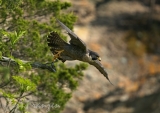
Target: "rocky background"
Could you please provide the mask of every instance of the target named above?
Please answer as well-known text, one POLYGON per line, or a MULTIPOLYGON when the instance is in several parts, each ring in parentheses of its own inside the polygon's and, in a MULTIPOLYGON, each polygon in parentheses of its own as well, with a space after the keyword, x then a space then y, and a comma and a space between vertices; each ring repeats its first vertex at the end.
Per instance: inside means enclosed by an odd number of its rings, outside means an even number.
MULTIPOLYGON (((78 88, 73 94, 73 96, 67 104, 66 107, 62 113, 160 113, 160 4, 159 0, 69 0, 74 5, 67 11, 72 11, 77 15, 78 19, 76 24, 74 28, 74 32, 85 42, 86 42, 89 48, 99 53, 102 59, 101 62, 108 71, 109 77, 114 86, 109 83, 99 72, 95 67, 91 66, 85 71, 85 75, 83 79, 79 81, 80 86, 78 88)), ((66 63, 71 64, 71 61, 66 63)))

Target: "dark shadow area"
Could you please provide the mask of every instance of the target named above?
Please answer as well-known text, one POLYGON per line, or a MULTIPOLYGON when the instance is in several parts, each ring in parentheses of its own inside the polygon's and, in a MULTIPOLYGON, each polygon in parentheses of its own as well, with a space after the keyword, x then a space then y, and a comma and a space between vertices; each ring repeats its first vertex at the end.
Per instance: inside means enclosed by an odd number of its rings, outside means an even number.
MULTIPOLYGON (((135 38, 135 42, 130 42, 136 44, 136 42, 140 41, 145 49, 145 52, 148 53, 159 55, 160 55, 160 19, 159 19, 160 17, 158 13, 155 14, 153 9, 153 11, 145 12, 127 13, 120 13, 110 17, 105 15, 100 14, 102 15, 97 14, 96 19, 91 22, 92 25, 95 26, 105 26, 109 28, 110 29, 106 29, 110 32, 115 32, 118 30, 128 32, 125 38, 127 41, 134 37, 135 38)), ((134 48, 137 45, 133 45, 134 48)), ((131 51, 135 51, 133 50, 128 50, 131 51)), ((150 8, 149 5, 148 8, 150 8)), ((142 53, 144 53, 143 50, 142 53)), ((157 3, 156 1, 155 4, 157 3)), ((147 1, 146 3, 148 3, 147 1)), ((151 8, 150 10, 152 10, 151 8)))
MULTIPOLYGON (((121 102, 120 97, 126 93, 121 89, 117 88, 112 92, 104 96, 99 99, 93 101, 89 101, 89 100, 84 102, 84 111, 86 111, 86 113, 91 109, 94 110, 100 109, 100 108, 108 111, 111 112, 119 107, 125 107, 126 109, 129 108, 133 108, 134 111, 131 113, 159 113, 160 109, 160 86, 160 73, 156 73, 158 74, 156 77, 157 81, 151 86, 150 87, 152 90, 152 87, 157 87, 158 85, 158 89, 153 93, 149 95, 147 95, 140 97, 141 96, 137 97, 136 95, 132 96, 128 99, 124 101, 122 101, 121 102), (108 100, 105 100, 110 98, 116 98, 115 101, 109 102, 106 101, 108 100)), ((153 77, 148 77, 148 79, 151 79, 153 77)), ((150 80, 147 82, 151 82, 150 80)), ((134 93, 138 93, 138 91, 134 93)), ((147 83, 150 84, 152 83, 147 83)))
POLYGON ((96 1, 95 7, 98 8, 102 5, 105 4, 111 0, 102 0, 97 2, 96 1))
POLYGON ((160 25, 160 20, 151 19, 149 16, 149 14, 145 13, 138 13, 138 12, 134 14, 123 13, 123 14, 116 15, 113 17, 101 16, 97 16, 97 18, 93 21, 90 23, 93 25, 104 26, 108 26, 115 29, 123 30, 127 30, 131 29, 136 30, 151 30, 152 26, 156 25, 158 28, 160 25))
POLYGON ((112 92, 111 92, 108 94, 104 96, 97 100, 91 101, 89 100, 84 102, 85 107, 84 105, 84 111, 88 111, 90 109, 96 109, 103 108, 109 110, 107 111, 111 111, 114 107, 114 106, 118 105, 116 104, 120 102, 117 102, 117 101, 111 104, 109 103, 104 102, 105 99, 108 98, 112 97, 114 95, 115 96, 122 95, 123 94, 123 90, 119 88, 117 88, 112 92))
MULTIPOLYGON (((144 5, 149 6, 151 6, 153 4, 158 4, 159 6, 160 2, 159 0, 140 0, 137 2, 139 2, 144 5)), ((100 7, 100 6, 109 2, 113 0, 100 0, 101 1, 96 2, 96 8, 100 7)), ((114 0, 115 1, 124 1, 122 0, 114 0)), ((128 0, 131 1, 138 1, 136 0, 128 0)))

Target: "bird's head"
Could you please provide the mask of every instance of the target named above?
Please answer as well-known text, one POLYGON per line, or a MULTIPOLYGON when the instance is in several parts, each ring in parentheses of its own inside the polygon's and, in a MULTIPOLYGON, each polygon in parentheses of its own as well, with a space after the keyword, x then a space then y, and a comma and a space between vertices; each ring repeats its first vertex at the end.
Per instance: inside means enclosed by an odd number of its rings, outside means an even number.
POLYGON ((90 50, 89 51, 89 56, 90 56, 92 60, 97 60, 101 61, 101 59, 99 55, 97 55, 99 54, 90 50))

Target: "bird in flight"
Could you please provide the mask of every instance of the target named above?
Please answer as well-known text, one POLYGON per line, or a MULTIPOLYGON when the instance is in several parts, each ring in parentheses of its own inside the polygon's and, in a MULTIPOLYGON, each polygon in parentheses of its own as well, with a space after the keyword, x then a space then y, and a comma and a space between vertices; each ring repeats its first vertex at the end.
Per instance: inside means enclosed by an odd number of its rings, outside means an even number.
POLYGON ((112 84, 109 79, 108 76, 107 72, 104 68, 100 62, 101 60, 100 56, 95 52, 87 48, 87 45, 74 33, 66 26, 60 21, 58 19, 57 21, 60 25, 60 26, 66 30, 68 35, 70 36, 71 40, 70 39, 69 43, 65 42, 59 35, 56 31, 55 33, 54 31, 49 34, 47 38, 48 44, 49 47, 54 56, 53 60, 57 59, 62 60, 60 61, 65 62, 67 60, 77 60, 89 63, 91 65, 95 66, 108 80, 111 84, 112 84))

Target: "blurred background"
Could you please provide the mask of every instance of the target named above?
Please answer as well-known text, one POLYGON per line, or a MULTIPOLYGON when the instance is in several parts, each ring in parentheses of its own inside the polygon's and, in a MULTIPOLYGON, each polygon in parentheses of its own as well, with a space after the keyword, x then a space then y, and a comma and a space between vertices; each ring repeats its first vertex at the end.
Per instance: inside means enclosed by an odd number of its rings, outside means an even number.
POLYGON ((102 59, 101 63, 102 63, 107 70, 111 81, 114 85, 113 87, 99 72, 95 67, 91 66, 84 72, 85 74, 83 80, 79 81, 80 85, 77 90, 73 93, 72 97, 64 109, 63 113, 160 113, 160 1, 158 0, 67 0, 72 3, 72 7, 68 11, 76 14, 78 18, 76 25, 74 27, 74 31, 82 40, 86 42, 89 48, 99 53, 102 59))

